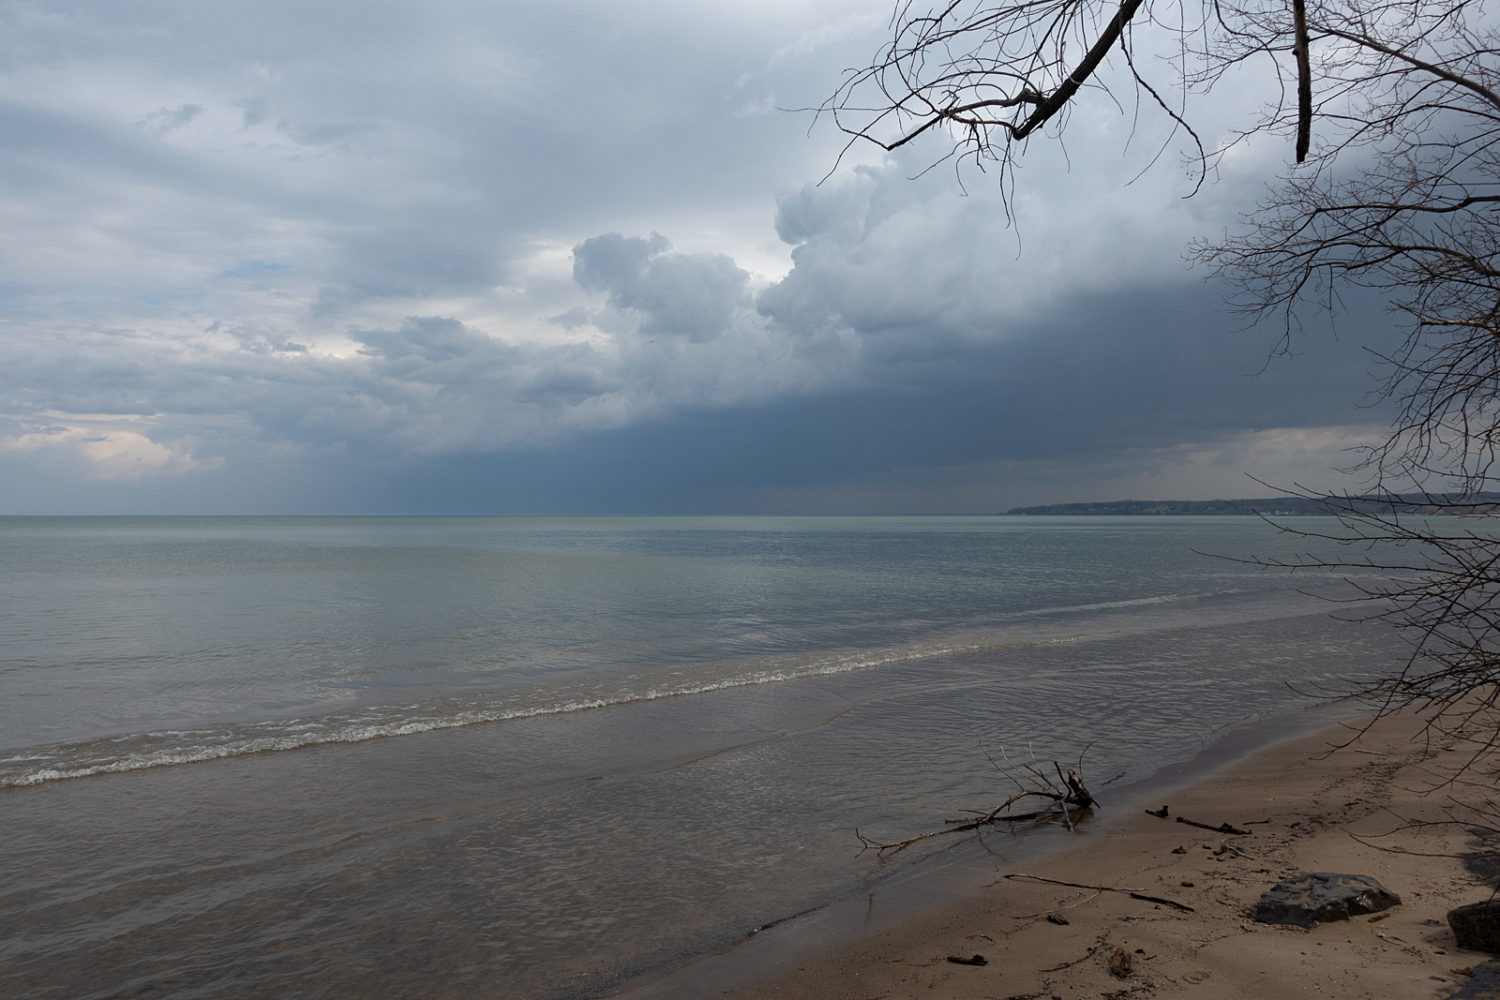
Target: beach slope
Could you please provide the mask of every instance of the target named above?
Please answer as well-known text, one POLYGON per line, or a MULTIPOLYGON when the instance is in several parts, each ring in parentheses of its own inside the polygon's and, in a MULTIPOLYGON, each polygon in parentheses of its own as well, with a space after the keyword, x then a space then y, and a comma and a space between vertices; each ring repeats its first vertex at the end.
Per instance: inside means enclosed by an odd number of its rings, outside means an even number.
POLYGON ((1101 810, 1063 851, 1019 870, 1001 869, 974 897, 921 914, 866 939, 804 960, 767 982, 718 991, 722 997, 881 1000, 961 998, 1204 998, 1449 997, 1489 955, 1458 949, 1444 916, 1451 907, 1488 898, 1489 892, 1464 856, 1475 849, 1475 836, 1462 825, 1412 826, 1447 819, 1452 795, 1475 792, 1445 783, 1468 757, 1461 742, 1428 740, 1415 718, 1387 719, 1345 748, 1329 754, 1330 744, 1348 741, 1353 732, 1340 729, 1280 744, 1216 772, 1200 784, 1161 795, 1168 817, 1153 816, 1140 806, 1101 810), (1255 902, 1276 881, 1300 872, 1339 872, 1372 876, 1401 897, 1402 904, 1384 912, 1304 929, 1254 922, 1255 902), (1226 823, 1246 833, 1219 833, 1175 821, 1180 817, 1216 827, 1226 823), (1139 898, 1156 896, 1190 909, 1139 898))

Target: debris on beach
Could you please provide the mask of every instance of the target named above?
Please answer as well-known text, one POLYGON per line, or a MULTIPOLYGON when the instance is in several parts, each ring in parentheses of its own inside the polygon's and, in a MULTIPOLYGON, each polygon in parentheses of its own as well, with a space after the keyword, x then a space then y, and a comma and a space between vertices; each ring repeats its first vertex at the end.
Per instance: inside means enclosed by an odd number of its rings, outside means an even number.
POLYGON ((1379 912, 1400 904, 1401 899, 1370 876, 1333 873, 1303 873, 1280 882, 1261 896, 1256 907, 1255 920, 1260 923, 1289 925, 1312 929, 1322 922, 1345 920, 1357 915, 1379 912))
MULTIPOLYGON (((1238 828, 1226 822, 1215 825, 1208 824, 1190 819, 1182 816, 1176 816, 1176 822, 1197 828, 1204 829, 1223 834, 1242 836, 1250 835, 1250 831, 1238 828)), ((1169 816, 1169 808, 1166 804, 1159 809, 1145 809, 1145 814, 1164 819, 1169 816)))
POLYGON ((944 829, 930 831, 901 841, 883 842, 867 837, 856 828, 854 832, 865 850, 900 851, 914 844, 939 835, 978 830, 1004 823, 1011 824, 1059 819, 1072 831, 1075 827, 1075 822, 1092 811, 1099 803, 1083 782, 1081 758, 1077 768, 1065 768, 1054 762, 1055 780, 1042 768, 1034 764, 1022 765, 1020 769, 1028 776, 1029 784, 1011 776, 1019 790, 989 812, 969 818, 948 820, 944 829), (1014 812, 1015 804, 1032 799, 1041 799, 1051 804, 1045 808, 1027 812, 1014 812))
POLYGON ((1459 947, 1467 949, 1500 954, 1500 900, 1491 899, 1455 908, 1447 913, 1447 920, 1459 947))
POLYGON ((1496 997, 1500 997, 1500 960, 1492 960, 1467 969, 1454 971, 1466 973, 1468 978, 1459 991, 1450 995, 1448 1000, 1492 1000, 1496 997))

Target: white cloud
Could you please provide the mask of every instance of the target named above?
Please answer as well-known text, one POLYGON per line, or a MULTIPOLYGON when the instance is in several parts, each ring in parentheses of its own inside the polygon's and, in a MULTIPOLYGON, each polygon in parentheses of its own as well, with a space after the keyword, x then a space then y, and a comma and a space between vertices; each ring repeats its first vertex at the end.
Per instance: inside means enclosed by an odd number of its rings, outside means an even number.
POLYGON ((35 457, 45 464, 64 467, 82 479, 111 481, 136 480, 217 468, 222 464, 221 458, 197 459, 186 444, 180 442, 171 447, 152 438, 149 418, 123 418, 107 414, 43 413, 23 422, 14 420, 0 421, 0 452, 35 457))

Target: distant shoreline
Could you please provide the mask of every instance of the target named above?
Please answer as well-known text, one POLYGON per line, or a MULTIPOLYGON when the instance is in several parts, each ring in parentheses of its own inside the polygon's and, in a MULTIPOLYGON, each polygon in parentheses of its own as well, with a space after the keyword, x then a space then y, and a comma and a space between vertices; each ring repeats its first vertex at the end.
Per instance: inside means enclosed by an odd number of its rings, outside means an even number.
POLYGON ((1007 516, 1157 516, 1180 515, 1211 516, 1258 515, 1270 517, 1398 512, 1437 514, 1500 514, 1500 495, 1485 494, 1466 498, 1379 496, 1351 497, 1319 497, 1285 496, 1247 499, 1181 500, 1129 500, 1070 503, 1016 507, 1003 512, 1007 516))

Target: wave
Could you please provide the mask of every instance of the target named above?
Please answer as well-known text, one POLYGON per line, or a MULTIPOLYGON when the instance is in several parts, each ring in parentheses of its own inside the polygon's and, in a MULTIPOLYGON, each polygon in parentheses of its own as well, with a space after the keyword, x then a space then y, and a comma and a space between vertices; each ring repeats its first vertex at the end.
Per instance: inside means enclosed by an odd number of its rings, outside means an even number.
POLYGON ((1081 614, 1100 611, 1123 610, 1169 605, 1208 598, 1230 598, 1250 591, 1240 589, 1223 589, 1212 591, 1201 590, 1172 593, 1147 597, 1031 609, 1014 613, 1017 617, 1034 618, 1081 614))
MULTIPOLYGON (((934 659, 1087 641, 1133 632, 1230 623, 1207 621, 1196 614, 1191 623, 1178 616, 1133 618, 1129 627, 1076 620, 1101 611, 1131 611, 1191 603, 1199 598, 1222 598, 1226 594, 1184 593, 1022 612, 1015 619, 1031 621, 1023 628, 1010 627, 925 639, 895 646, 764 657, 747 660, 659 668, 647 674, 610 675, 522 690, 484 691, 442 696, 416 703, 367 706, 314 716, 232 723, 209 727, 163 729, 0 752, 0 788, 23 788, 60 781, 337 744, 347 744, 546 716, 556 716, 879 668, 934 659)), ((1241 610, 1227 618, 1240 621, 1260 617, 1241 610)))
POLYGON ((220 727, 157 730, 18 750, 0 756, 0 788, 21 788, 65 780, 336 744, 346 744, 538 717, 562 715, 845 673, 945 656, 1070 641, 1070 636, 1023 642, 948 641, 888 649, 827 654, 805 662, 747 670, 721 664, 707 676, 649 681, 638 677, 596 679, 588 691, 554 687, 521 692, 484 692, 411 704, 375 706, 317 716, 230 724, 220 727))

